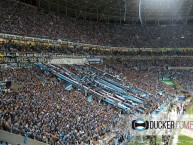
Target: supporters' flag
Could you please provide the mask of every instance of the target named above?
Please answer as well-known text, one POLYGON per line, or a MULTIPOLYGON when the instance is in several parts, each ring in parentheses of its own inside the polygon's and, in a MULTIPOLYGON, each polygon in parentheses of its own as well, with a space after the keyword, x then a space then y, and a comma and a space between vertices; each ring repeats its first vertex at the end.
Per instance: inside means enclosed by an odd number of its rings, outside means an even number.
POLYGON ((115 138, 114 141, 114 145, 118 145, 118 138, 115 138))
POLYGON ((161 90, 157 92, 158 94, 162 96, 163 94, 163 92, 161 90))
POLYGON ((70 90, 72 89, 72 84, 71 84, 69 85, 65 88, 65 89, 69 91, 70 90))
POLYGON ((173 80, 174 79, 167 77, 169 78, 164 78, 163 76, 163 82, 167 85, 171 86, 175 86, 176 85, 173 80))
POLYGON ((4 53, 0 53, 0 57, 2 57, 6 55, 4 53))
POLYGON ((90 104, 93 100, 92 96, 91 94, 88 98, 88 102, 90 102, 90 104))
POLYGON ((28 144, 27 143, 28 138, 26 134, 24 137, 24 144, 28 144))

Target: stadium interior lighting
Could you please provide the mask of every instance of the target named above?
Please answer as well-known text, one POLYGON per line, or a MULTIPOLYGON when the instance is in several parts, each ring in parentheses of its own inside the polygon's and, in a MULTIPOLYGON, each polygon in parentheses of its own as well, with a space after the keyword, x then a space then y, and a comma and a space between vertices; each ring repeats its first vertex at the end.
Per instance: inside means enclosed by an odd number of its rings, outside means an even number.
MULTIPOLYGON (((146 2, 150 4, 158 4, 159 5, 163 3, 163 4, 172 4, 172 3, 175 3, 181 0, 144 0, 146 2)), ((182 0, 181 1, 182 1, 182 0)))
POLYGON ((151 10, 163 11, 161 12, 166 11, 177 9, 178 9, 183 2, 183 0, 142 0, 143 5, 144 3, 144 8, 150 10, 151 10))

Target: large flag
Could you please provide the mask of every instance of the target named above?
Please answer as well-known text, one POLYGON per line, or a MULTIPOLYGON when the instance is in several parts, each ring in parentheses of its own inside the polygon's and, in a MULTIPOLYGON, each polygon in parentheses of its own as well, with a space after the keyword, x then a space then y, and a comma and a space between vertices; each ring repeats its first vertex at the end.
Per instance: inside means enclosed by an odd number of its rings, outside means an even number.
POLYGON ((90 102, 90 104, 93 100, 92 96, 91 94, 88 98, 88 102, 90 102))
POLYGON ((69 90, 68 91, 72 89, 72 84, 68 85, 65 89, 65 90, 69 90))
POLYGON ((172 78, 163 78, 163 81, 166 85, 175 86, 175 84, 172 78))
POLYGON ((2 57, 6 55, 4 53, 0 53, 0 57, 2 57))

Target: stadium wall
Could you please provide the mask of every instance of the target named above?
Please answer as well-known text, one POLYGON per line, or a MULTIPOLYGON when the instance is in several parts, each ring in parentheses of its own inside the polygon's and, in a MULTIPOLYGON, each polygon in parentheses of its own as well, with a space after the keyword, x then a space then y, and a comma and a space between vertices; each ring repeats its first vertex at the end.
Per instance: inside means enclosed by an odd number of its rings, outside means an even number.
MULTIPOLYGON (((24 137, 20 135, 15 134, 2 130, 0 130, 0 140, 6 142, 7 142, 13 145, 21 144, 22 145, 24 144, 24 137)), ((47 144, 40 142, 39 141, 28 138, 26 144, 29 145, 47 145, 47 144)))

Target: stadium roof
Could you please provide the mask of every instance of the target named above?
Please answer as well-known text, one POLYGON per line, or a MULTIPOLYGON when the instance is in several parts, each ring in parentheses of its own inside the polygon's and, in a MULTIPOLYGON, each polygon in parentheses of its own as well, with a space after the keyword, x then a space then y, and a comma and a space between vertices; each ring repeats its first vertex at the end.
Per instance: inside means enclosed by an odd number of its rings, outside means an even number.
POLYGON ((110 22, 125 22, 134 24, 142 22, 152 24, 160 23, 171 24, 186 24, 193 21, 193 10, 192 6, 193 4, 193 0, 19 0, 25 2, 29 4, 35 5, 38 7, 44 8, 47 10, 55 11, 56 13, 77 18, 84 19, 99 21, 110 22), (141 17, 141 22, 140 20, 141 17))

